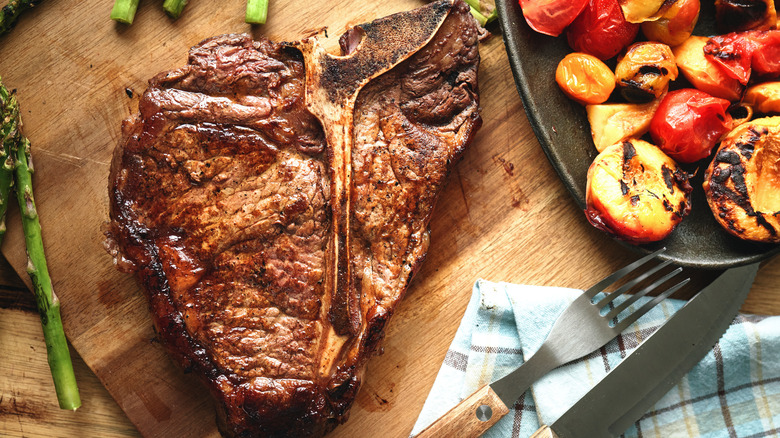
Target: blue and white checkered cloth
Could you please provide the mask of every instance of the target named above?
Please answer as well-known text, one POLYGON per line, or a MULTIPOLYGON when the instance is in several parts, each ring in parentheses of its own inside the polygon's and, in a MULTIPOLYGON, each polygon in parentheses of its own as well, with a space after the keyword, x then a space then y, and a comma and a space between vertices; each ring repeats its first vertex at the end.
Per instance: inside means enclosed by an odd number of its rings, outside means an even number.
MULTIPOLYGON (((626 437, 723 437, 734 438, 780 436, 780 316, 766 317, 740 314, 710 353, 647 413, 625 433, 626 437)), ((474 287, 470 303, 412 432, 416 434, 475 390, 515 369, 542 344, 556 319, 582 291, 560 288, 516 285, 478 280, 474 287)), ((678 309, 685 301, 667 299, 641 318, 617 338, 599 350, 579 360, 556 369, 538 381, 510 408, 510 412, 483 436, 489 438, 508 437, 527 438, 543 424, 550 425, 678 309)), ((647 300, 640 300, 632 306, 639 306, 647 300)))

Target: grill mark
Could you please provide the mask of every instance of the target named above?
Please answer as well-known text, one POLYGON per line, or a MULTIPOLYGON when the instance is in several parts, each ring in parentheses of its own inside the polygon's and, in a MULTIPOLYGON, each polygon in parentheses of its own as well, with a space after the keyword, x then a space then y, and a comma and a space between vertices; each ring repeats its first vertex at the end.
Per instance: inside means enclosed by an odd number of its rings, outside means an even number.
MULTIPOLYGON (((720 151, 716 154, 715 161, 716 166, 722 163, 726 165, 725 167, 715 167, 711 176, 710 189, 718 205, 730 201, 735 205, 744 210, 749 217, 755 218, 757 225, 763 227, 772 236, 777 236, 777 230, 766 220, 761 212, 756 212, 750 201, 745 176, 746 169, 742 163, 741 155, 748 159, 752 158, 757 142, 769 131, 765 128, 759 131, 752 127, 748 132, 750 133, 748 141, 735 143, 739 153, 729 150, 720 151), (727 183, 731 179, 734 189, 729 188, 727 183)), ((738 234, 743 231, 736 226, 736 220, 727 220, 727 227, 738 234)), ((719 216, 725 219, 728 215, 728 209, 721 206, 719 216)))
POLYGON ((622 145, 623 147, 623 156, 624 164, 628 163, 630 160, 634 158, 637 154, 636 150, 633 145, 630 141, 624 141, 622 145))
POLYGON ((668 167, 664 165, 661 170, 663 179, 666 186, 669 191, 673 194, 674 192, 675 181, 674 174, 673 170, 668 167))
POLYGON ((627 195, 629 192, 629 188, 627 184, 621 179, 619 182, 620 184, 621 192, 623 196, 627 195))

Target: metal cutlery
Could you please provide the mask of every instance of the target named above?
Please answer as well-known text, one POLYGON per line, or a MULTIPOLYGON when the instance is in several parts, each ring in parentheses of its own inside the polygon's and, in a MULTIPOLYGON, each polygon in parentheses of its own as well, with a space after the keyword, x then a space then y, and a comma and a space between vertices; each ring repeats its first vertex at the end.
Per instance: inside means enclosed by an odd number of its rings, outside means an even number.
POLYGON ((479 389, 422 431, 416 437, 455 436, 466 437, 479 435, 508 413, 509 408, 536 380, 557 367, 586 355, 607 343, 652 308, 688 282, 687 278, 669 287, 635 311, 623 316, 629 306, 642 297, 666 284, 681 272, 683 268, 677 268, 655 280, 651 277, 671 263, 667 261, 647 267, 647 263, 664 251, 662 249, 638 260, 608 276, 583 293, 568 306, 556 321, 550 333, 539 350, 518 368, 502 378, 479 389), (621 303, 606 311, 601 310, 608 306, 612 306, 616 299, 637 286, 644 286, 621 303), (620 281, 626 281, 613 292, 606 294, 605 288, 620 281), (653 281, 648 286, 643 285, 648 281, 653 281))
POLYGON ((584 437, 593 438, 619 436, 645 413, 660 398, 665 394, 697 363, 706 355, 730 325, 750 290, 758 269, 758 263, 727 270, 703 289, 609 373, 592 389, 550 426, 543 426, 531 438, 565 438, 584 437))

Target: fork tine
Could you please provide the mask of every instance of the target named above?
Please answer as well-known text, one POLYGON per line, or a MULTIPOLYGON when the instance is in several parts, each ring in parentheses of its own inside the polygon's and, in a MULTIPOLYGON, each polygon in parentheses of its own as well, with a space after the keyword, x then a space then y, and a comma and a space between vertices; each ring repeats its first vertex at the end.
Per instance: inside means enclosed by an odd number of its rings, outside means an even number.
POLYGON ((682 268, 679 267, 675 269, 641 290, 633 294, 622 303, 611 310, 605 317, 608 321, 609 320, 617 316, 630 305, 639 299, 660 286, 673 277, 682 272, 682 268))
MULTIPOLYGON (((633 279, 614 291, 601 299, 595 306, 600 309, 607 305, 642 281, 659 271, 670 264, 672 260, 668 260, 657 265, 633 279)), ((658 284, 654 285, 657 287, 658 284)))
POLYGON ((684 280, 655 297, 654 299, 644 304, 641 308, 634 312, 623 320, 616 324, 615 329, 621 333, 626 327, 634 322, 663 300, 682 287, 690 281, 690 278, 685 278, 684 280))
POLYGON ((616 271, 603 279, 587 290, 585 291, 585 295, 591 299, 605 288, 619 279, 625 276, 648 261, 652 259, 663 252, 667 248, 662 248, 654 252, 616 271))

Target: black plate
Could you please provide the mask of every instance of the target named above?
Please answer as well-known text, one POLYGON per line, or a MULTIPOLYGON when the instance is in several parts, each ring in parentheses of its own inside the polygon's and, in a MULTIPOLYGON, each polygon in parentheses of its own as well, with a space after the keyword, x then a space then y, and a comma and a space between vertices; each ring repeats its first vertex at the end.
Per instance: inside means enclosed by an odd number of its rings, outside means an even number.
MULTIPOLYGON (((588 121, 583 107, 567 98, 559 89, 554 79, 554 72, 560 59, 571 51, 564 36, 555 38, 537 33, 528 27, 517 0, 495 0, 506 48, 517 88, 522 98, 526 113, 540 144, 565 185, 581 208, 585 208, 585 190, 587 170, 597 153, 592 141, 588 121)), ((669 237, 659 242, 638 246, 618 242, 644 253, 663 247, 667 248, 665 257, 680 265, 708 269, 722 269, 760 261, 780 251, 780 246, 754 243, 736 238, 723 230, 713 217, 701 187, 705 164, 700 164, 700 168, 691 182, 694 187, 691 214, 685 218, 669 237)), ((694 33, 700 35, 713 35, 714 8, 703 5, 699 21, 694 33)), ((594 228, 592 232, 601 232, 594 228)))

